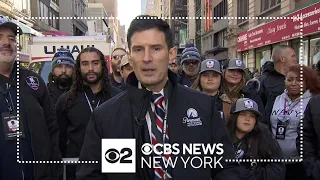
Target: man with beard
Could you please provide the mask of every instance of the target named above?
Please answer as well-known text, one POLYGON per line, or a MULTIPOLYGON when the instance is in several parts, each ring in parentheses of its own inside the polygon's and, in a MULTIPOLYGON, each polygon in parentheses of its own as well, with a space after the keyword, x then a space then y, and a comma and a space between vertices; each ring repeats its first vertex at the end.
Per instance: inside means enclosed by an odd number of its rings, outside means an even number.
POLYGON ((119 88, 121 85, 122 77, 120 71, 121 71, 120 68, 121 59, 127 54, 125 49, 121 48, 117 48, 113 50, 111 57, 112 74, 111 72, 109 75, 111 80, 112 86, 119 88))
POLYGON ((66 49, 60 49, 54 56, 52 62, 52 70, 50 74, 49 75, 49 79, 48 88, 51 99, 54 105, 55 105, 59 97, 65 92, 69 90, 72 83, 72 78, 73 70, 75 62, 72 54, 66 49))
MULTIPOLYGON (((60 149, 63 157, 68 158, 74 158, 79 157, 82 146, 87 124, 94 109, 107 100, 119 93, 120 90, 111 86, 108 74, 108 70, 104 56, 101 51, 93 47, 89 47, 82 50, 77 57, 74 69, 75 71, 75 78, 69 91, 61 95, 56 104, 56 110, 59 128, 60 128, 60 149)), ((67 168, 67 175, 68 179, 75 179, 75 175, 76 165, 69 165, 67 168)))
POLYGON ((182 67, 182 71, 179 76, 178 82, 183 85, 187 87, 191 87, 197 76, 199 71, 201 59, 200 53, 196 47, 188 47, 190 48, 185 48, 182 53, 181 60, 182 67))
POLYGON ((53 106, 52 106, 45 82, 38 74, 19 65, 16 60, 17 54, 17 41, 16 36, 21 34, 21 28, 4 16, 0 14, 0 109, 2 122, 0 124, 0 168, 0 180, 16 180, 20 179, 29 180, 42 180, 46 179, 55 180, 62 174, 63 169, 61 164, 48 163, 48 161, 62 161, 59 149, 59 130, 56 122, 56 118, 53 106), (12 127, 12 121, 20 125, 18 130, 12 127), (19 146, 17 150, 17 142, 19 146), (37 163, 29 163, 37 161, 37 163))

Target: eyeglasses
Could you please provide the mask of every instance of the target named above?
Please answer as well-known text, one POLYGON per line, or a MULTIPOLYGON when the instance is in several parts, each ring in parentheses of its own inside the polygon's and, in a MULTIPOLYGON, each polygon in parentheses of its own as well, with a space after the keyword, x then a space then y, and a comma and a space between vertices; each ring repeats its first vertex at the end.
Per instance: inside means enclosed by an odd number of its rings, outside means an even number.
POLYGON ((112 58, 118 60, 123 58, 125 55, 115 55, 111 57, 114 57, 112 58))

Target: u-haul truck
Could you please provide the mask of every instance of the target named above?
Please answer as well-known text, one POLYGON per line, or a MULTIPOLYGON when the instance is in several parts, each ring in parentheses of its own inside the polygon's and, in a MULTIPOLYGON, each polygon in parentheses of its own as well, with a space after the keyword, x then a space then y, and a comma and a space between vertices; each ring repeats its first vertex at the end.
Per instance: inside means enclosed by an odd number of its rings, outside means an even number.
POLYGON ((62 47, 70 50, 74 57, 76 59, 81 50, 87 47, 94 47, 100 50, 104 55, 107 65, 109 71, 110 73, 111 67, 110 59, 111 53, 111 44, 107 42, 107 37, 103 35, 99 35, 95 36, 55 36, 37 37, 33 37, 30 41, 30 60, 29 69, 34 71, 41 75, 47 83, 47 76, 51 70, 51 61, 54 54, 62 47))

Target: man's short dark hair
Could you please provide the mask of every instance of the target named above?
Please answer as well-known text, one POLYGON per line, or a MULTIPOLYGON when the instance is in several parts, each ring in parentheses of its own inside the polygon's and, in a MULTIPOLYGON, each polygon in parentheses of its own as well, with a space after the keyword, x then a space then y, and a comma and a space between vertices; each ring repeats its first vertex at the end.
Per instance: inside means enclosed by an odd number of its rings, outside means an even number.
POLYGON ((124 48, 118 47, 113 50, 111 55, 113 55, 113 53, 117 50, 121 50, 125 52, 126 54, 127 52, 124 48))
POLYGON ((165 37, 167 45, 169 49, 173 47, 173 37, 172 32, 167 22, 162 19, 161 19, 156 16, 145 15, 142 15, 138 16, 132 21, 128 30, 127 39, 129 48, 130 50, 131 44, 131 38, 134 33, 137 32, 150 29, 152 28, 156 28, 165 34, 165 37))

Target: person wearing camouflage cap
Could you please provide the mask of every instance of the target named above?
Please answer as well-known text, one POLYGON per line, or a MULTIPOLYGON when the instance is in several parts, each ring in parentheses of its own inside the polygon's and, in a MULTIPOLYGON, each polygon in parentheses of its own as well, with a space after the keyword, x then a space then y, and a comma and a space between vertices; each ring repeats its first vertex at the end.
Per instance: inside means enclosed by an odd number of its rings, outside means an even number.
POLYGON ((129 58, 128 54, 124 56, 123 56, 120 63, 120 73, 122 77, 121 84, 118 88, 122 90, 125 90, 126 88, 126 82, 129 75, 129 74, 133 72, 133 69, 129 62, 129 58))
POLYGON ((51 72, 49 75, 48 89, 50 94, 51 99, 54 105, 55 105, 60 96, 65 92, 69 90, 72 84, 72 77, 74 70, 75 61, 73 56, 68 49, 62 48, 61 47, 54 55, 52 59, 51 66, 51 72))
MULTIPOLYGON (((232 139, 233 145, 235 152, 235 158, 239 160, 244 159, 279 159, 283 158, 280 147, 276 141, 272 136, 270 131, 266 125, 259 122, 262 116, 262 115, 258 108, 258 104, 254 100, 247 98, 240 98, 235 101, 232 106, 231 111, 231 116, 227 124, 227 128, 231 139, 232 139)), ((239 163, 240 165, 241 178, 251 180, 255 180, 259 177, 258 179, 265 180, 285 180, 286 169, 283 162, 264 162, 266 163, 258 162, 245 162, 243 161, 239 163)))
POLYGON ((246 85, 246 81, 245 76, 246 78, 245 68, 246 68, 243 62, 240 58, 232 58, 228 60, 227 61, 224 67, 221 93, 222 93, 221 97, 224 115, 225 115, 225 119, 228 120, 229 118, 231 105, 239 98, 244 97, 253 99, 254 101, 258 103, 260 112, 264 112, 264 106, 259 96, 258 95, 257 88, 254 83, 249 83, 249 85, 246 85))
POLYGON ((182 71, 180 74, 178 81, 181 84, 187 87, 191 87, 196 78, 198 74, 201 61, 201 56, 199 50, 195 47, 188 47, 190 48, 185 48, 182 53, 181 58, 182 71))

